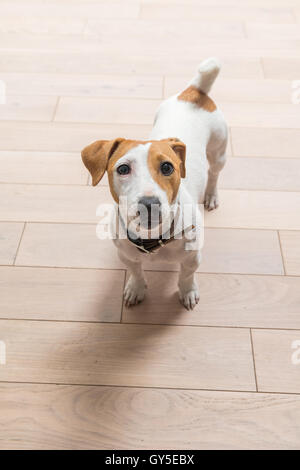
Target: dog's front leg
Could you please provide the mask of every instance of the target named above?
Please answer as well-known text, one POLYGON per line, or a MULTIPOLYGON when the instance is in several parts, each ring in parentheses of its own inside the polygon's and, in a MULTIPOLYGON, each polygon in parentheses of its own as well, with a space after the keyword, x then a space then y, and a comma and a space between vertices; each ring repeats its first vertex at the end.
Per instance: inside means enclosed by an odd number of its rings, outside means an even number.
POLYGON ((141 262, 128 258, 123 252, 119 250, 118 255, 119 253, 120 260, 126 265, 128 269, 129 275, 124 291, 124 301, 126 306, 136 305, 144 299, 146 287, 147 287, 145 280, 141 262))
POLYGON ((188 253, 181 263, 178 285, 179 289, 179 297, 181 302, 187 310, 192 310, 196 305, 199 301, 199 291, 198 286, 194 278, 194 274, 198 267, 200 263, 201 257, 201 253, 198 251, 193 251, 188 253))

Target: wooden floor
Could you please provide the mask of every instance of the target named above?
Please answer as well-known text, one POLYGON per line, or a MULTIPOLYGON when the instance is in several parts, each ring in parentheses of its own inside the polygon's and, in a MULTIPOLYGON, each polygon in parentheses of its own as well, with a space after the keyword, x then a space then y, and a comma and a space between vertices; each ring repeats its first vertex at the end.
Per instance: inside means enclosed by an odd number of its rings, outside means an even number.
POLYGON ((300 103, 300 81, 293 86, 293 81, 300 80, 300 0, 0 0, 0 79, 6 83, 7 101, 0 109, 0 340, 6 344, 6 365, 0 365, 0 449, 69 449, 300 449, 300 103), (148 294, 144 303, 130 310, 121 305, 126 272, 110 241, 99 241, 95 234, 97 203, 110 201, 106 178, 97 189, 93 188, 80 159, 80 150, 95 139, 121 136, 146 139, 159 101, 182 88, 195 72, 198 62, 211 55, 219 56, 225 65, 211 95, 223 110, 230 126, 229 160, 220 180, 221 206, 217 212, 207 214, 204 258, 197 274, 202 298, 194 312, 186 312, 178 303, 176 291, 176 267, 147 262, 148 294))

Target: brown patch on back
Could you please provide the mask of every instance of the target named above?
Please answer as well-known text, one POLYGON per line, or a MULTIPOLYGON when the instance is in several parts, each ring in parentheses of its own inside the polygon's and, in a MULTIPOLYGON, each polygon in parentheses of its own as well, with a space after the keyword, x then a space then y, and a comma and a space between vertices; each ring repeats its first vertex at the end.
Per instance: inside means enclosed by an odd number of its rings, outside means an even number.
POLYGON ((209 112, 213 112, 217 109, 216 105, 212 99, 206 94, 199 90, 195 87, 194 86, 190 86, 179 95, 178 98, 180 100, 192 103, 201 108, 209 112))
POLYGON ((181 177, 181 159, 167 143, 163 141, 153 142, 149 149, 148 158, 148 164, 150 173, 152 177, 161 188, 166 192, 168 198, 169 204, 173 202, 177 194, 179 188, 181 177), (172 174, 168 176, 162 175, 160 168, 161 163, 166 162, 166 161, 170 162, 174 165, 174 170, 172 174))

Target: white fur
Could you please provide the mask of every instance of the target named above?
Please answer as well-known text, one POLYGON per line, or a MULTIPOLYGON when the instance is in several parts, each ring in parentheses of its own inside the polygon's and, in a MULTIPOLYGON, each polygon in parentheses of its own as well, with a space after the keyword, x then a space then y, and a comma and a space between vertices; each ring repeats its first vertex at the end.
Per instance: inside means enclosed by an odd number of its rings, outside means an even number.
POLYGON ((195 78, 191 81, 190 85, 193 85, 204 93, 208 94, 216 78, 219 73, 221 66, 219 60, 215 58, 209 58, 201 63, 198 68, 198 73, 195 78))
MULTIPOLYGON (((223 116, 220 110, 209 112, 190 103, 178 99, 179 94, 168 99, 161 104, 156 115, 155 123, 150 135, 150 140, 158 140, 172 137, 176 137, 186 144, 186 178, 182 180, 175 203, 179 207, 185 202, 196 204, 203 203, 208 210, 215 209, 218 205, 217 182, 218 176, 225 163, 225 153, 227 141, 227 127, 223 116)), ((180 262, 179 287, 179 295, 181 301, 187 309, 192 309, 199 302, 199 291, 194 279, 194 274, 200 262, 201 256, 200 251, 185 251, 185 239, 174 241, 162 248, 155 254, 142 254, 129 240, 115 240, 121 260, 126 264, 130 272, 130 277, 125 290, 124 297, 126 305, 131 305, 143 300, 145 292, 145 283, 142 268, 142 262, 146 257, 157 258, 172 262, 176 261, 180 262)), ((115 186, 118 193, 127 195, 132 205, 136 204, 138 197, 150 193, 157 196, 166 202, 166 196, 161 188, 153 180, 148 170, 147 159, 149 144, 137 146, 117 162, 130 161, 134 169, 133 173, 127 180, 120 180, 116 175, 115 186)), ((218 61, 212 58, 200 63, 197 76, 190 82, 203 92, 209 91, 220 69, 218 61)))

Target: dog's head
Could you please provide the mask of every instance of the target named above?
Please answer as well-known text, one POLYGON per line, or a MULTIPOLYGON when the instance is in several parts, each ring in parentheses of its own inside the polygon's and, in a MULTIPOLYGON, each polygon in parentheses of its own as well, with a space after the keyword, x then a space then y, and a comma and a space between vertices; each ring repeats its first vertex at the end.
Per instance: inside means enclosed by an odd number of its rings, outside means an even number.
POLYGON ((159 224, 164 217, 169 216, 171 209, 175 202, 181 179, 185 177, 185 159, 186 147, 182 142, 175 138, 164 139, 159 141, 137 141, 119 138, 112 140, 99 140, 86 147, 82 152, 82 160, 92 176, 92 185, 97 185, 107 170, 110 189, 112 195, 117 204, 121 201, 126 200, 128 212, 132 220, 141 215, 141 206, 145 209, 142 214, 147 214, 141 220, 141 225, 149 228, 159 224))

